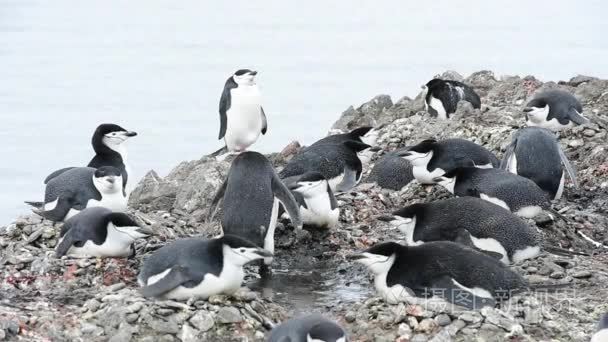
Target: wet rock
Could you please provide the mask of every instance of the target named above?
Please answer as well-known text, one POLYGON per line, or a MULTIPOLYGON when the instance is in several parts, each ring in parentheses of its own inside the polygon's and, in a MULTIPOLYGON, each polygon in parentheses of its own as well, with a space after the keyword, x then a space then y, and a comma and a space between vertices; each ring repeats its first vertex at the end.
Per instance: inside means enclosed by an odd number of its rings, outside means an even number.
POLYGON ((243 320, 242 316, 237 308, 233 307, 222 307, 218 312, 216 318, 218 322, 219 323, 223 324, 236 323, 240 322, 243 320))

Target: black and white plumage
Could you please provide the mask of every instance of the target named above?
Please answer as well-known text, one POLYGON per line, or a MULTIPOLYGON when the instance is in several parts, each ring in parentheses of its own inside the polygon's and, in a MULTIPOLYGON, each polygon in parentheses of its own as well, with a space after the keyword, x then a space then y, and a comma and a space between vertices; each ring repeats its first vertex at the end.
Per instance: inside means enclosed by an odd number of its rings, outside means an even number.
MULTIPOLYGON (((327 144, 340 144, 346 141, 354 141, 374 147, 376 144, 379 132, 378 131, 381 127, 376 128, 369 126, 363 126, 352 130, 350 132, 330 135, 317 141, 310 146, 311 147, 327 144)), ((376 148, 370 148, 358 152, 358 156, 364 166, 370 162, 376 148)))
POLYGON ((300 214, 304 225, 319 228, 333 228, 337 225, 340 213, 337 201, 325 177, 321 174, 313 171, 307 173, 300 177, 291 184, 287 184, 299 205, 300 214))
POLYGON ((56 251, 56 256, 61 257, 65 255, 97 257, 123 257, 128 256, 133 252, 132 245, 136 239, 146 237, 153 234, 151 230, 140 226, 128 215, 124 213, 118 213, 102 207, 88 208, 66 221, 61 229, 59 242, 56 251))
POLYGON ((431 79, 423 88, 425 100, 425 108, 431 115, 440 119, 448 119, 450 115, 456 111, 458 102, 462 100, 472 103, 473 108, 479 109, 482 106, 480 98, 473 88, 461 82, 457 81, 437 79, 431 79))
POLYGON ((98 169, 87 167, 72 168, 63 172, 50 180, 46 185, 44 202, 25 202, 35 207, 34 212, 39 215, 52 221, 62 221, 68 219, 88 207, 104 207, 117 212, 126 211, 127 199, 122 188, 122 175, 119 169, 109 166, 105 166, 98 169))
POLYGON ((138 282, 142 287, 139 291, 146 297, 158 297, 182 300, 192 298, 199 298, 206 299, 212 295, 233 293, 240 288, 244 278, 243 266, 250 262, 264 258, 272 257, 272 253, 258 247, 253 243, 238 237, 229 235, 225 235, 218 238, 210 239, 192 238, 180 239, 164 246, 145 259, 138 277, 138 282))
POLYGON ((532 180, 500 169, 482 169, 470 166, 465 166, 456 169, 436 179, 438 183, 457 196, 469 196, 478 197, 507 209, 519 216, 528 218, 532 218, 540 213, 543 209, 551 211, 549 199, 543 190, 536 185, 532 180))
POLYGON ((255 79, 257 72, 247 69, 240 69, 227 79, 221 96, 219 105, 220 123, 219 139, 224 139, 229 153, 239 153, 244 151, 250 146, 257 141, 259 135, 267 133, 267 119, 261 104, 261 94, 255 79))
POLYGON ((408 148, 403 148, 388 153, 376 160, 368 178, 364 180, 364 182, 371 183, 375 183, 382 188, 385 188, 399 191, 413 180, 415 179, 413 175, 413 165, 406 159, 401 157, 399 154, 405 151, 408 148))
MULTIPOLYGON (((292 222, 299 229, 303 227, 298 204, 289 190, 278 176, 269 160, 260 153, 249 151, 240 154, 233 161, 227 178, 217 192, 210 208, 210 219, 212 218, 219 203, 223 199, 223 208, 222 227, 224 233, 241 237, 269 251, 274 254, 274 232, 278 216, 279 202, 284 206, 292 222)), ((272 258, 265 259, 265 265, 270 265, 272 258)))
MULTIPOLYGON (((279 174, 281 178, 286 179, 293 177, 298 177, 308 172, 313 171, 321 173, 328 181, 331 188, 334 192, 344 192, 349 190, 357 184, 361 179, 363 169, 363 165, 358 154, 366 150, 371 148, 371 146, 361 142, 352 140, 348 140, 341 143, 333 144, 328 143, 315 146, 310 146, 292 158, 279 174)), ((286 183, 292 183, 288 179, 286 183)))
POLYGON ((413 246, 432 241, 454 241, 492 254, 497 253, 500 260, 505 264, 516 263, 538 256, 541 251, 541 241, 537 233, 520 218, 504 208, 475 197, 461 197, 437 201, 429 203, 416 203, 396 211, 392 215, 380 216, 380 220, 389 222, 400 229, 405 236, 407 244, 413 246))
MULTIPOLYGON (((96 129, 92 137, 92 145, 95 152, 95 156, 90 161, 87 166, 94 168, 99 168, 105 166, 111 166, 120 170, 122 176, 123 188, 125 191, 128 179, 128 176, 131 171, 128 162, 128 156, 125 144, 126 140, 137 135, 137 133, 132 131, 128 131, 120 126, 115 124, 101 124, 96 129)), ((45 179, 44 184, 48 183, 54 178, 66 171, 75 167, 68 167, 56 171, 52 173, 45 179)))
POLYGON ((590 342, 608 342, 608 314, 603 314, 598 323, 597 329, 595 333, 593 334, 590 342))
POLYGON ((559 131, 575 125, 582 125, 588 123, 588 119, 582 116, 583 109, 581 103, 570 93, 566 91, 557 89, 551 89, 536 94, 523 110, 526 116, 527 126, 536 126, 548 129, 554 131, 559 131))
POLYGON ((277 325, 271 332, 267 342, 348 342, 348 338, 347 334, 341 326, 334 322, 318 314, 309 315, 293 318, 277 325))
POLYGON ((574 171, 558 142, 556 136, 550 131, 546 129, 538 127, 527 127, 519 130, 515 133, 509 146, 508 146, 502 161, 501 168, 518 175, 531 179, 553 199, 560 199, 564 188, 565 174, 567 172, 575 187, 577 186, 576 176, 574 171))
POLYGON ((494 306, 496 298, 508 295, 510 290, 523 289, 527 288, 527 282, 520 276, 498 260, 483 253, 450 241, 436 241, 417 246, 403 246, 394 242, 382 243, 350 258, 368 267, 375 277, 374 283, 379 295, 388 303, 393 304, 401 302, 420 303, 420 296, 438 296, 452 303, 472 309, 478 309, 484 306, 494 306))
POLYGON ((434 178, 438 177, 460 166, 464 160, 473 162, 476 167, 481 168, 496 168, 500 166, 500 162, 493 153, 483 147, 465 139, 455 138, 438 141, 433 139, 425 140, 416 145, 410 147, 399 151, 398 155, 410 161, 413 167, 412 172, 417 181, 422 184, 435 184, 434 178))

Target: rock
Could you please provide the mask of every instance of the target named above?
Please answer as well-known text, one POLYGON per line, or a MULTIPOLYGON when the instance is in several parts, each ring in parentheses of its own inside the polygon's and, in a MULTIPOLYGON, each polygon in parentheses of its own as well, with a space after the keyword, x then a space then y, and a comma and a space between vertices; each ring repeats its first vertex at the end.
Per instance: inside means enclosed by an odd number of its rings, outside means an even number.
POLYGON ((477 312, 472 311, 470 312, 466 312, 462 314, 457 318, 460 320, 468 323, 472 323, 472 324, 481 322, 484 318, 477 312))
POLYGON ((440 326, 446 326, 450 324, 451 322, 451 318, 446 314, 440 314, 434 318, 436 323, 440 326))
POLYGON ((132 332, 129 330, 119 330, 116 334, 111 337, 108 342, 128 342, 130 341, 132 336, 132 332))
POLYGON ((428 337, 426 335, 422 334, 416 334, 411 338, 410 342, 424 342, 428 341, 428 337))
POLYGON ((236 323, 241 322, 243 319, 238 309, 234 307, 222 307, 218 312, 216 317, 218 322, 219 323, 223 324, 236 323))
POLYGON ((94 324, 86 323, 82 323, 81 326, 80 330, 83 335, 100 336, 104 333, 104 329, 94 324))
POLYGON ((412 334, 412 330, 408 324, 402 323, 398 325, 398 333, 400 337, 400 338, 408 340, 411 338, 412 334))
POLYGON ((427 334, 432 332, 432 331, 438 327, 437 321, 436 323, 434 319, 428 318, 424 318, 418 325, 415 330, 415 331, 420 332, 427 333, 427 334))
POLYGON ((573 272, 571 275, 572 277, 581 279, 588 278, 592 277, 592 273, 590 271, 586 270, 580 270, 573 272))
POLYGON ((188 324, 184 324, 181 331, 180 330, 179 339, 183 342, 196 342, 200 340, 197 337, 197 331, 192 327, 188 324))
POLYGON ((189 321, 195 328, 203 332, 207 332, 208 331, 213 327, 215 323, 213 318, 211 314, 207 312, 203 311, 198 311, 189 321))
POLYGON ((154 330, 163 333, 176 334, 180 331, 177 322, 171 317, 170 316, 168 320, 154 319, 148 322, 149 326, 154 330))
POLYGON ((348 323, 352 323, 356 321, 356 313, 352 311, 350 311, 345 314, 344 318, 348 323))
POLYGON ((101 304, 100 302, 95 299, 91 299, 85 303, 84 307, 92 312, 94 312, 98 310, 101 304))
POLYGON ((348 108, 332 126, 331 131, 348 131, 361 126, 374 126, 378 125, 382 113, 387 109, 393 106, 390 96, 386 95, 378 95, 355 110, 352 106, 348 108))

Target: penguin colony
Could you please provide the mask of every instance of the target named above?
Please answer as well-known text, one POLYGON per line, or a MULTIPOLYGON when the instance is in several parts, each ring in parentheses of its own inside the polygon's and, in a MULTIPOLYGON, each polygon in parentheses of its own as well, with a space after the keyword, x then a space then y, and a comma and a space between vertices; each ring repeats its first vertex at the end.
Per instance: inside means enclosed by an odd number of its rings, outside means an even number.
MULTIPOLYGON (((515 133, 502 161, 484 147, 463 139, 427 140, 388 153, 371 174, 385 188, 399 190, 413 179, 422 185, 441 185, 458 197, 430 203, 415 203, 378 218, 399 229, 406 244, 388 241, 347 257, 368 268, 373 275, 375 290, 388 303, 415 303, 426 300, 438 300, 470 309, 497 305, 508 294, 531 289, 531 285, 508 266, 539 255, 545 247, 534 230, 518 217, 533 217, 543 210, 552 211, 550 200, 560 197, 565 189, 565 174, 576 184, 575 172, 561 149, 553 132, 588 122, 577 99, 568 92, 553 90, 537 94, 523 109, 528 126, 515 133)), ((295 228, 336 229, 339 219, 339 196, 359 183, 364 169, 376 151, 377 127, 360 127, 349 132, 328 136, 303 149, 278 173, 266 157, 249 149, 269 128, 256 79, 257 71, 240 69, 227 79, 219 100, 220 136, 225 145, 217 159, 235 155, 227 178, 216 192, 207 219, 213 220, 221 203, 222 235, 211 239, 184 238, 168 243, 145 259, 137 277, 143 297, 183 300, 235 293, 242 285, 245 276, 244 265, 257 261, 262 277, 270 277, 274 252, 274 229, 280 216, 290 220, 295 228)), ((86 166, 67 167, 51 173, 44 182, 46 189, 43 202, 28 202, 36 214, 55 222, 64 222, 56 250, 56 257, 126 257, 134 254, 133 241, 155 234, 127 213, 129 169, 125 142, 138 134, 114 124, 101 124, 94 132, 91 143, 96 154, 86 166)), ((291 319, 275 327, 268 341, 302 341, 347 342, 348 335, 338 324, 318 315, 309 315, 291 319)), ((448 120, 460 101, 469 101, 475 109, 481 106, 480 99, 472 87, 460 82, 434 79, 423 86, 425 106, 429 115, 448 120)), ((603 317, 596 337, 605 333, 608 319, 603 317)))

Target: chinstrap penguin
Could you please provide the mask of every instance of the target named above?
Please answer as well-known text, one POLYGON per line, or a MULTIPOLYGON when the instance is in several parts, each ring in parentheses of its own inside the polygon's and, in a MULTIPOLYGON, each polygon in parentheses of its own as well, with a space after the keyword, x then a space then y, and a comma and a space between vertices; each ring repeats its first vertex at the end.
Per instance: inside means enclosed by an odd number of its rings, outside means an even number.
POLYGON ((422 184, 435 184, 434 179, 458 167, 464 159, 473 161, 474 165, 479 168, 491 168, 500 166, 500 162, 493 153, 483 147, 465 139, 455 138, 438 141, 433 139, 428 139, 408 148, 399 151, 398 155, 409 161, 413 167, 412 172, 417 181, 422 184))
POLYGON ((495 306, 495 298, 506 299, 512 290, 527 288, 527 283, 523 278, 496 259, 481 252, 450 241, 435 241, 416 246, 403 246, 393 241, 376 245, 362 253, 348 257, 366 266, 375 275, 374 283, 379 295, 389 304, 403 302, 414 304, 422 303, 420 296, 438 296, 451 303, 471 309, 478 309, 484 306, 495 306))
POLYGON ((66 220, 88 207, 104 207, 116 212, 126 211, 128 201, 123 190, 122 174, 116 167, 105 166, 98 169, 87 167, 81 167, 69 169, 53 178, 48 182, 46 186, 44 203, 38 202, 25 202, 35 207, 33 211, 37 214, 51 221, 61 221, 66 220))
POLYGON ((487 252, 491 255, 496 254, 501 261, 506 264, 515 263, 538 256, 541 251, 541 242, 537 233, 520 218, 504 208, 475 197, 460 197, 426 203, 416 203, 393 212, 392 214, 379 217, 380 221, 386 221, 399 228, 404 235, 408 245, 413 246, 432 241, 452 241, 487 252))
POLYGON ((327 180, 332 190, 336 193, 349 191, 360 182, 363 172, 363 166, 359 154, 373 147, 361 142, 352 140, 348 140, 341 143, 333 144, 328 143, 315 146, 310 146, 292 158, 279 174, 282 179, 286 179, 287 183, 291 183, 290 177, 300 176, 308 172, 313 171, 321 173, 327 180))
POLYGON ((502 161, 501 168, 513 173, 530 179, 546 192, 551 199, 560 199, 563 193, 565 178, 566 171, 576 188, 577 184, 575 173, 566 156, 560 146, 555 135, 550 131, 544 128, 536 127, 527 127, 519 130, 514 134, 511 144, 508 146, 502 161))
POLYGON ((469 86, 461 82, 449 80, 435 79, 431 79, 423 88, 423 94, 425 101, 425 108, 431 115, 440 119, 448 119, 452 113, 456 112, 457 106, 459 101, 463 100, 471 103, 474 108, 479 109, 481 106, 481 101, 477 93, 469 86))
POLYGON ((139 226, 128 214, 113 212, 107 208, 99 207, 88 208, 66 221, 61 229, 59 242, 56 251, 56 257, 67 255, 82 257, 126 257, 135 252, 132 247, 134 240, 154 235, 150 229, 139 226))
POLYGON ((349 140, 358 142, 369 145, 373 148, 366 149, 358 153, 359 158, 364 166, 370 162, 373 155, 377 150, 375 147, 377 141, 379 132, 378 131, 382 126, 376 128, 369 126, 364 126, 351 130, 350 132, 330 135, 315 142, 309 147, 318 146, 324 144, 339 144, 349 140))
POLYGON ((577 125, 582 125, 588 123, 588 119, 582 116, 583 109, 581 103, 570 93, 566 91, 557 89, 552 89, 541 92, 535 95, 527 104, 523 110, 526 116, 527 126, 536 126, 548 129, 554 131, 559 131, 577 125))
POLYGON ((507 171, 499 169, 482 169, 471 166, 462 166, 442 176, 436 178, 436 182, 443 186, 449 191, 457 196, 469 196, 478 197, 507 209, 519 216, 527 218, 532 218, 540 213, 543 209, 553 212, 550 206, 549 198, 544 191, 540 188, 531 180, 521 176, 513 174, 507 171))
POLYGON ((382 188, 385 188, 399 191, 413 180, 414 180, 413 171, 413 166, 406 158, 402 158, 399 154, 405 151, 408 148, 406 147, 388 153, 376 160, 368 178, 363 181, 367 183, 375 183, 382 188))
MULTIPOLYGON (((278 216, 279 202, 284 206, 294 226, 298 229, 302 229, 302 222, 298 204, 289 190, 278 176, 269 160, 260 153, 249 151, 239 154, 232 163, 227 178, 218 190, 212 202, 209 213, 209 221, 213 218, 218 204, 222 199, 223 215, 221 221, 224 234, 229 234, 241 237, 269 251, 274 254, 274 233, 278 216)), ((261 274, 268 271, 267 265, 272 262, 272 258, 267 258, 260 270, 261 274)))
POLYGON ((318 228, 333 228, 337 225, 340 211, 335 197, 327 181, 323 175, 317 172, 308 172, 291 184, 288 185, 299 205, 300 213, 304 226, 312 226, 318 228))
POLYGON ((220 123, 219 139, 224 139, 228 153, 239 153, 244 151, 250 146, 257 141, 259 135, 267 133, 267 121, 266 116, 261 104, 261 94, 255 79, 257 72, 247 69, 240 69, 227 79, 221 96, 219 105, 220 123))
MULTIPOLYGON (((137 132, 129 131, 116 124, 101 124, 96 129, 92 137, 92 145, 95 152, 95 156, 90 161, 87 166, 94 168, 99 168, 105 166, 111 166, 116 168, 121 171, 122 176, 123 190, 126 191, 128 176, 131 171, 128 162, 127 150, 124 143, 130 138, 137 136, 137 132)), ((52 173, 45 179, 44 184, 48 184, 51 180, 66 171, 75 167, 68 167, 56 171, 52 173)))
POLYGON ((181 300, 192 298, 206 299, 212 295, 223 294, 232 294, 240 288, 244 278, 243 266, 248 263, 259 259, 272 257, 272 253, 258 247, 253 243, 238 237, 229 235, 225 235, 221 237, 207 240, 198 238, 192 238, 180 239, 164 246, 145 259, 138 277, 138 282, 141 287, 140 292, 146 297, 157 297, 181 300))
POLYGON ((593 334, 590 342, 608 342, 608 314, 604 314, 599 320, 596 332, 593 334))
POLYGON ((271 332, 267 342, 349 342, 347 334, 341 326, 334 322, 318 314, 309 315, 293 318, 277 325, 271 332))

